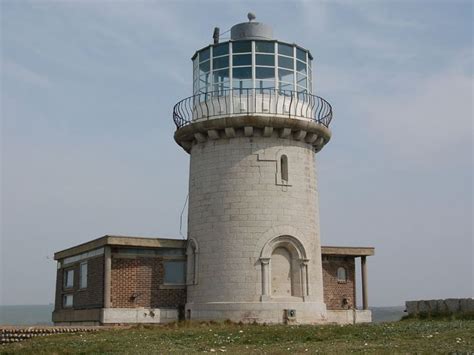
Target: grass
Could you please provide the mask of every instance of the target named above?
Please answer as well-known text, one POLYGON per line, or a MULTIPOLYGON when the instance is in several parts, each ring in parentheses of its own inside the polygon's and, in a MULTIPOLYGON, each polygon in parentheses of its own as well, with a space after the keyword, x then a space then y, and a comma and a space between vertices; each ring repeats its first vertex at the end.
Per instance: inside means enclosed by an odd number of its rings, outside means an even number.
POLYGON ((72 334, 63 334, 37 338, 20 343, 0 346, 0 353, 52 354, 119 353, 141 354, 158 353, 162 354, 175 353, 183 354, 196 352, 219 353, 297 354, 365 352, 376 354, 409 353, 474 353, 474 320, 450 320, 446 319, 426 320, 410 320, 377 324, 355 325, 294 326, 274 325, 270 326, 207 322, 200 323, 192 322, 185 322, 159 326, 138 326, 126 329, 121 328, 104 330, 94 333, 72 334))

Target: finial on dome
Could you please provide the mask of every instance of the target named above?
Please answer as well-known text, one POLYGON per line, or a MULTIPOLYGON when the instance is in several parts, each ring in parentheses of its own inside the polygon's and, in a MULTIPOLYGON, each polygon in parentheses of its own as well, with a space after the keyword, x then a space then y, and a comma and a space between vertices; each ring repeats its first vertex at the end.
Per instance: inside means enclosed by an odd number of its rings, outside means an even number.
POLYGON ((254 21, 256 19, 256 15, 252 12, 249 12, 247 15, 247 17, 249 21, 250 22, 254 21))

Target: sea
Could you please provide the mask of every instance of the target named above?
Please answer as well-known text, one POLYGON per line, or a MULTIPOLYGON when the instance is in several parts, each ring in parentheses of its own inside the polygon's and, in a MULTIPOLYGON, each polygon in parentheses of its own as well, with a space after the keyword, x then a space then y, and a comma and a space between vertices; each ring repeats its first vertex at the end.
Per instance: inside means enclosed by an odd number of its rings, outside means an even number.
MULTIPOLYGON (((54 306, 50 304, 48 305, 14 305, 0 306, 0 325, 52 325, 51 317, 54 306)), ((371 307, 372 312, 373 322, 376 323, 396 321, 400 320, 404 314, 405 306, 394 306, 392 307, 371 307)))

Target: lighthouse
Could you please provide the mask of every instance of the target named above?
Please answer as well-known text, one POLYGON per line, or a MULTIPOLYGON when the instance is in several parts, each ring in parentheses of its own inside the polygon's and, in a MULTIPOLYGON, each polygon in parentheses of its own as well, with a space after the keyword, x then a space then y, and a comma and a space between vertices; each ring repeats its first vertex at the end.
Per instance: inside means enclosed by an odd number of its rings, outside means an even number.
POLYGON ((187 289, 186 318, 279 323, 295 319, 299 323, 317 323, 326 321, 326 306, 324 302, 317 177, 315 157, 331 138, 329 127, 333 116, 331 104, 314 94, 312 56, 309 50, 297 44, 280 41, 274 38, 271 26, 255 21, 255 15, 249 14, 249 21, 232 26, 230 41, 218 42, 218 28, 214 33, 214 43, 197 50, 193 56, 193 95, 177 103, 172 111, 176 129, 173 139, 190 155, 188 225, 186 285, 187 289))

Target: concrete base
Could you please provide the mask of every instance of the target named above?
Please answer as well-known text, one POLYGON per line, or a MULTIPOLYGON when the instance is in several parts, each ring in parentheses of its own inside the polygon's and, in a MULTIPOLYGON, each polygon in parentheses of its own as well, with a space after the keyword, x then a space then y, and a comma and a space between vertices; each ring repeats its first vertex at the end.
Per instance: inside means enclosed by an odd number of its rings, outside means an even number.
POLYGON ((148 308, 108 308, 106 309, 102 309, 101 320, 102 324, 128 324, 145 323, 149 324, 154 323, 166 323, 176 321, 178 320, 178 309, 148 308))
POLYGON ((346 324, 368 323, 372 322, 372 314, 371 310, 327 310, 327 320, 329 323, 346 324))
POLYGON ((190 303, 186 304, 186 319, 197 320, 229 320, 235 322, 254 323, 252 322, 261 323, 276 324, 280 323, 303 324, 322 324, 327 322, 326 309, 325 304, 314 302, 246 302, 237 303, 218 302, 214 303, 208 303, 196 304, 190 303), (287 316, 287 310, 295 310, 295 316, 289 319, 287 316))
POLYGON ((112 324, 163 323, 173 322, 178 320, 178 309, 150 308, 100 308, 102 309, 78 310, 73 309, 57 311, 53 312, 53 321, 55 325, 103 325, 112 324))

